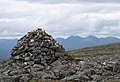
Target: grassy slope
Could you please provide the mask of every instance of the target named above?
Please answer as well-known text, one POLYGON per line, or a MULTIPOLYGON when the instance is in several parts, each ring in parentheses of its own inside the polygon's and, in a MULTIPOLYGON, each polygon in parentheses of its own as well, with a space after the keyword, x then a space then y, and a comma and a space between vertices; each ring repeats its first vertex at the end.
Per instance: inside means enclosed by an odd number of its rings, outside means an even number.
POLYGON ((120 43, 116 43, 112 44, 105 45, 90 47, 76 50, 73 50, 68 52, 70 56, 71 55, 73 57, 79 57, 92 56, 105 55, 110 55, 114 54, 112 55, 116 54, 120 54, 120 43))

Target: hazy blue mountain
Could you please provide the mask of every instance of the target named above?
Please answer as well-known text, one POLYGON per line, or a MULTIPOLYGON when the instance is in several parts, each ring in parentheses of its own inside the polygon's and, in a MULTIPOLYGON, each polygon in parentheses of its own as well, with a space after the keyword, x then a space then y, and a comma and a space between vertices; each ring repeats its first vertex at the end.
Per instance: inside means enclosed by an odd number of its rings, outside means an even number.
POLYGON ((11 49, 11 47, 12 49, 14 45, 15 45, 17 41, 17 39, 0 39, 0 49, 7 50, 11 49))
POLYGON ((92 35, 89 36, 85 38, 82 38, 78 36, 71 36, 65 39, 63 38, 56 38, 57 41, 64 46, 66 50, 73 50, 81 48, 89 47, 94 46, 108 44, 113 43, 120 42, 120 39, 119 39, 115 37, 100 38, 98 38, 94 36, 90 36, 92 35))
POLYGON ((11 50, 0 50, 0 60, 5 60, 9 58, 10 56, 11 50))
POLYGON ((0 39, 0 59, 3 59, 1 60, 6 59, 10 56, 10 53, 15 44, 16 44, 17 40, 18 39, 0 39))
MULTIPOLYGON (((101 45, 113 43, 120 42, 120 39, 113 37, 102 38, 98 38, 94 36, 90 36, 83 38, 79 36, 71 36, 65 39, 63 38, 56 38, 57 41, 64 46, 66 50, 75 50, 76 49, 88 47, 101 45)), ((16 45, 17 39, 0 39, 0 59, 5 59, 6 58, 7 59, 10 55, 10 53, 13 47, 16 45)))

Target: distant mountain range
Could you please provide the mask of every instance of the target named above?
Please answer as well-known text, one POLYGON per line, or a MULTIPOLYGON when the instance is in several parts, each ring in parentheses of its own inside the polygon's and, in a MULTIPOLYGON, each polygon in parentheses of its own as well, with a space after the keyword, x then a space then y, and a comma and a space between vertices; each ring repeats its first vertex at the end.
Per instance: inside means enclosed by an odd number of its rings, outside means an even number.
POLYGON ((56 38, 56 39, 59 43, 63 45, 66 50, 75 50, 76 49, 88 47, 101 45, 114 43, 119 42, 120 42, 120 39, 119 39, 115 37, 110 37, 102 38, 98 38, 94 36, 90 36, 92 35, 89 36, 84 38, 82 38, 79 36, 71 36, 65 39, 63 38, 56 38))
POLYGON ((0 59, 3 59, 1 60, 9 58, 11 51, 14 46, 17 42, 17 39, 0 39, 0 59))
MULTIPOLYGON (((68 51, 77 49, 89 47, 93 46, 97 46, 107 44, 115 43, 120 42, 120 39, 119 39, 115 37, 100 38, 98 38, 94 36, 90 36, 83 38, 79 36, 71 36, 65 39, 63 38, 56 38, 57 42, 58 42, 63 45, 66 50, 68 51)), ((10 55, 11 51, 14 46, 15 44, 16 46, 17 40, 18 39, 0 39, 0 59, 7 59, 10 55)))

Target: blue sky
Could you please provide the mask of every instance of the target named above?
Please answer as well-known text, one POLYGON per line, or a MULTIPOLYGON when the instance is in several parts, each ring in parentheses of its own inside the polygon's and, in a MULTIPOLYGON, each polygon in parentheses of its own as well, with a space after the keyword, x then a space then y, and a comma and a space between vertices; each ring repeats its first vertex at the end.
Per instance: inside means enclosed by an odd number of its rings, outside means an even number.
POLYGON ((65 37, 73 35, 78 35, 83 37, 91 35, 94 35, 99 37, 103 37, 114 36, 120 38, 120 0, 63 0, 65 1, 59 0, 0 0, 0 38, 13 38, 20 37, 27 33, 29 31, 31 31, 39 27, 42 28, 55 37, 65 37))

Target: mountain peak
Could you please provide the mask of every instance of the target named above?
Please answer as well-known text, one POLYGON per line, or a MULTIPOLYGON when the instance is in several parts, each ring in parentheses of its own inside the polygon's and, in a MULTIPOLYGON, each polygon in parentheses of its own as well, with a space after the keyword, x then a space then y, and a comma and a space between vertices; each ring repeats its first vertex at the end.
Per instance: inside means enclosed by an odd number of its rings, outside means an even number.
POLYGON ((118 39, 118 38, 111 36, 105 38, 112 39, 118 39))
POLYGON ((81 37, 79 36, 70 36, 66 39, 81 39, 81 37))
POLYGON ((91 35, 90 35, 87 37, 85 38, 89 38, 96 39, 98 37, 91 35))

